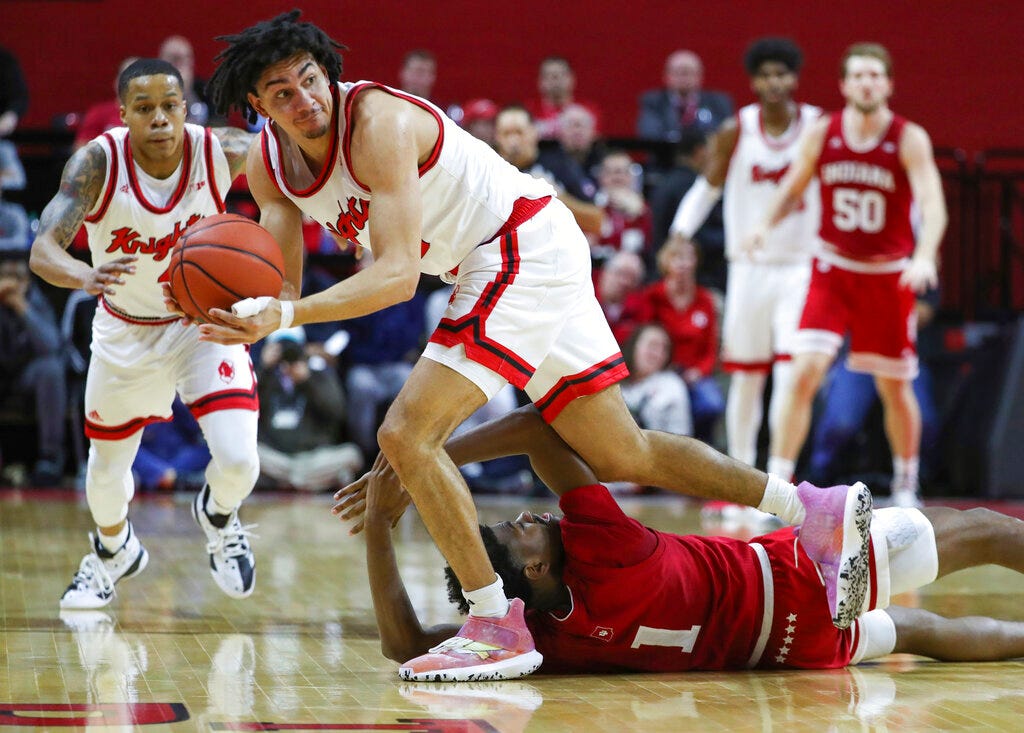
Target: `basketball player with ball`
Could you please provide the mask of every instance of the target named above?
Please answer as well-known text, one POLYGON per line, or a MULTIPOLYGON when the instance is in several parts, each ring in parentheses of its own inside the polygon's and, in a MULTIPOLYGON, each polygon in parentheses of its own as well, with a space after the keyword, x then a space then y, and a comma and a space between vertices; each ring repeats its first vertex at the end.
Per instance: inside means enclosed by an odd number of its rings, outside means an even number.
MULTIPOLYGON (((373 249, 373 264, 325 291, 295 301, 271 299, 260 312, 245 318, 214 308, 199 329, 203 340, 227 344, 253 343, 282 326, 353 318, 411 298, 422 271, 456 284, 449 308, 377 433, 381 451, 369 475, 394 472, 411 497, 426 526, 461 583, 471 614, 457 635, 399 667, 405 680, 451 681, 515 678, 533 672, 543 660, 523 619, 522 603, 510 604, 483 547, 471 494, 443 446, 453 430, 508 382, 525 391, 554 430, 605 480, 622 480, 756 506, 803 526, 800 537, 834 589, 832 615, 838 625, 849 625, 862 605, 867 575, 870 494, 863 485, 803 490, 730 459, 690 438, 641 430, 630 416, 616 384, 627 375, 621 353, 593 292, 588 241, 548 183, 521 173, 425 100, 373 82, 341 83, 340 45, 292 11, 230 36, 208 88, 219 111, 238 107, 253 120, 258 112, 270 120, 248 156, 247 181, 261 211, 261 222, 283 248, 288 282, 298 284, 301 274, 301 217, 304 212, 329 229, 337 239, 373 249)), ((365 476, 346 490, 358 503, 365 476)))
POLYGON ((255 563, 249 540, 250 528, 241 525, 236 512, 257 479, 257 397, 252 367, 246 348, 200 341, 197 327, 166 311, 161 286, 179 238, 203 239, 200 220, 224 212, 224 196, 242 168, 252 135, 234 128, 210 129, 187 123, 181 75, 173 65, 157 59, 140 59, 126 68, 118 79, 123 127, 104 133, 76 152, 65 166, 59 191, 44 209, 29 261, 34 272, 52 285, 83 289, 101 299, 93 324, 92 353, 85 391, 85 431, 90 440, 86 482, 87 501, 98 530, 90 536, 90 549, 60 601, 61 609, 96 609, 111 603, 116 582, 142 572, 149 558, 127 515, 135 489, 131 469, 145 424, 171 419, 175 390, 199 421, 213 457, 206 472, 207 483, 193 501, 193 515, 205 533, 207 557, 197 557, 197 566, 208 566, 218 586, 232 598, 246 598, 254 589, 255 563), (88 232, 91 266, 65 251, 83 222, 88 232))

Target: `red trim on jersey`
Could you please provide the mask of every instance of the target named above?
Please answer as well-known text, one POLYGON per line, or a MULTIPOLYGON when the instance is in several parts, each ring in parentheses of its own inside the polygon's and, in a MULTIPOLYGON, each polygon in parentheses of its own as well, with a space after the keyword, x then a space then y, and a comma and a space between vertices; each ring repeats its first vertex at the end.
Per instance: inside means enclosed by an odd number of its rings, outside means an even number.
POLYGON ((253 377, 253 384, 249 390, 241 389, 228 389, 210 393, 201 397, 186 406, 196 419, 213 412, 231 409, 241 409, 253 411, 259 411, 259 403, 254 368, 250 361, 250 371, 253 377))
POLYGON ((456 320, 442 319, 429 341, 450 347, 462 344, 469 359, 494 371, 521 390, 533 375, 535 368, 502 345, 487 337, 485 333, 486 319, 493 310, 502 294, 515 279, 520 267, 517 232, 513 231, 503 237, 502 246, 503 257, 502 268, 493 281, 487 285, 469 313, 456 320))
POLYGON ((745 362, 722 360, 722 369, 727 372, 766 372, 770 371, 773 361, 755 362, 745 362))
POLYGON ((542 399, 534 402, 546 422, 551 423, 570 402, 577 398, 594 394, 628 377, 629 373, 621 353, 617 353, 605 360, 581 372, 561 378, 542 399))
POLYGON ((263 160, 268 176, 278 190, 282 195, 286 196, 285 192, 281 187, 271 162, 271 157, 269 148, 270 122, 268 122, 261 133, 262 141, 261 147, 263 160))
POLYGON ((108 207, 114 193, 118 176, 119 165, 115 142, 109 133, 103 133, 103 137, 107 139, 109 144, 110 149, 108 153, 110 156, 110 169, 108 178, 100 207, 94 215, 84 217, 86 222, 93 223, 99 221, 105 213, 108 207))
POLYGON ((546 207, 551 202, 551 195, 536 199, 529 199, 521 196, 514 201, 511 213, 506 221, 498 231, 489 241, 505 236, 523 224, 546 207))
POLYGON ((213 162, 213 135, 210 128, 206 128, 204 138, 204 154, 210 191, 218 211, 218 213, 223 213, 227 210, 223 199, 220 193, 216 181, 215 169, 213 162))
POLYGON ((108 440, 122 440, 132 435, 152 423, 161 422, 170 422, 174 416, 149 416, 134 419, 116 426, 105 426, 97 424, 86 418, 84 428, 85 436, 91 439, 108 440))
POLYGON ((158 317, 146 317, 134 316, 123 311, 108 302, 104 297, 100 296, 99 301, 107 312, 118 319, 134 325, 153 326, 167 325, 180 319, 180 316, 158 317))
MULTIPOLYGON (((314 195, 323 187, 334 171, 339 142, 339 137, 337 127, 339 99, 337 86, 333 86, 332 93, 331 135, 329 149, 322 168, 314 182, 307 188, 301 191, 294 189, 288 181, 282 155, 281 154, 283 149, 276 125, 269 121, 265 128, 264 135, 268 127, 275 137, 281 165, 281 181, 287 189, 287 193, 297 197, 307 198, 314 195)), ((267 160, 270 151, 264 145, 264 158, 272 177, 277 182, 267 160)))
POLYGON ((374 82, 366 82, 352 87, 347 93, 344 108, 345 132, 342 147, 345 163, 354 182, 367 192, 372 190, 359 180, 354 171, 351 159, 351 135, 352 131, 351 116, 351 111, 356 95, 367 89, 377 89, 411 103, 432 114, 438 124, 438 138, 429 156, 418 168, 418 173, 420 177, 426 174, 436 163, 439 158, 444 140, 444 125, 441 115, 431 107, 415 97, 374 82))
POLYGON ((769 135, 765 129, 764 124, 764 120, 762 115, 763 107, 758 104, 758 131, 764 143, 770 148, 774 150, 782 150, 789 146, 799 136, 803 121, 802 108, 800 104, 797 104, 795 116, 789 126, 779 138, 774 138, 769 135))
POLYGON ((158 214, 164 214, 169 212, 179 204, 187 189, 191 173, 191 164, 192 150, 191 135, 185 129, 183 147, 183 158, 181 174, 177 187, 167 203, 164 207, 158 207, 147 200, 143 193, 136 176, 130 142, 129 135, 125 136, 123 141, 127 172, 131 186, 137 199, 148 211, 158 214))

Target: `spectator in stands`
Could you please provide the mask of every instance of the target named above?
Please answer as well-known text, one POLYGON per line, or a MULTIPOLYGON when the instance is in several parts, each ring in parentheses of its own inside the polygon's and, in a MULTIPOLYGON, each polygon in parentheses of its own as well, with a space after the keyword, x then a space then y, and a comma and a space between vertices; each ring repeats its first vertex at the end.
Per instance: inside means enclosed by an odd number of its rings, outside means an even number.
POLYGON ((178 69, 182 77, 184 97, 187 113, 186 121, 194 124, 214 126, 222 126, 227 123, 225 119, 212 114, 210 106, 204 95, 205 81, 195 76, 195 58, 192 43, 182 35, 171 35, 162 41, 159 51, 159 58, 170 63, 178 69))
MULTIPOLYGON (((351 339, 343 354, 342 365, 345 388, 349 401, 347 420, 349 436, 355 441, 368 459, 377 455, 378 448, 376 435, 385 409, 396 396, 408 377, 424 346, 425 318, 425 295, 418 291, 411 299, 361 317, 340 322, 340 326, 350 333, 351 339)), ((358 262, 359 269, 367 267, 372 261, 372 256, 367 251, 358 262)))
POLYGON ((7 140, 0 140, 0 250, 26 250, 30 244, 30 222, 24 207, 19 203, 3 200, 3 190, 23 190, 26 185, 26 175, 13 143, 7 140))
POLYGON ((46 486, 58 485, 63 475, 64 459, 65 417, 67 409, 67 391, 61 338, 54 312, 42 291, 32 283, 27 259, 28 251, 24 250, 0 252, 0 400, 6 400, 13 394, 31 395, 37 426, 37 459, 33 473, 33 483, 46 486))
POLYGON ((639 321, 660 323, 671 336, 673 345, 672 364, 681 374, 689 389, 695 436, 708 442, 711 438, 715 424, 724 412, 725 398, 714 374, 718 351, 717 308, 715 295, 696 283, 697 253, 693 243, 673 235, 658 251, 657 262, 662 278, 643 290, 639 307, 639 321))
POLYGON ((122 60, 113 81, 114 97, 91 106, 85 113, 75 135, 73 147, 76 150, 86 144, 99 135, 108 130, 123 125, 120 114, 121 102, 117 94, 118 80, 122 72, 131 64, 138 60, 138 56, 129 56, 122 60))
POLYGON ((549 140, 558 139, 562 121, 560 116, 568 105, 577 104, 587 109, 594 118, 595 130, 599 129, 600 112, 598 108, 593 102, 577 100, 575 94, 576 77, 569 60, 560 56, 549 56, 541 61, 538 70, 537 88, 539 96, 528 101, 525 106, 535 121, 540 139, 549 140))
POLYGON ((0 138, 5 138, 11 134, 27 111, 29 100, 28 88, 18 60, 8 49, 0 46, 0 138))
POLYGON ((538 133, 529 112, 521 106, 511 105, 500 111, 496 120, 496 149, 501 156, 520 170, 548 181, 557 189, 559 198, 571 211, 584 232, 599 233, 604 216, 602 210, 592 202, 595 191, 588 192, 586 179, 577 163, 557 150, 539 150, 538 133))
POLYGON ((661 324, 653 322, 638 327, 629 338, 623 348, 623 355, 631 375, 621 383, 622 393, 628 407, 639 425, 643 428, 683 435, 691 435, 693 427, 688 389, 686 384, 671 364, 673 348, 671 337, 661 324))
POLYGON ((668 56, 664 69, 664 84, 662 88, 644 92, 640 99, 636 130, 637 136, 641 138, 674 142, 680 140, 683 132, 690 129, 698 129, 706 134, 714 131, 721 122, 733 113, 732 99, 725 93, 703 89, 703 65, 699 56, 690 50, 677 50, 668 56))
POLYGON ((305 338, 302 326, 272 333, 261 354, 258 381, 260 408, 258 449, 262 476, 265 482, 272 481, 275 488, 290 488, 306 491, 334 490, 352 481, 364 464, 362 454, 354 444, 341 442, 346 413, 345 397, 340 378, 319 356, 308 356, 305 351, 305 338))
POLYGON ((604 215, 601 232, 597 235, 591 235, 591 251, 596 270, 600 270, 611 255, 619 251, 626 251, 638 254, 648 263, 653 265, 652 228, 652 213, 642 194, 642 169, 625 151, 610 151, 602 161, 598 173, 599 190, 594 202, 602 208, 604 215))
POLYGON ((584 174, 596 187, 597 183, 595 172, 607 151, 597 135, 595 116, 585 107, 578 104, 570 104, 563 109, 560 118, 560 126, 557 140, 563 151, 580 165, 584 174))
POLYGON ((172 420, 164 422, 154 422, 144 428, 139 448, 132 466, 132 472, 139 490, 173 490, 177 489, 194 491, 202 488, 205 481, 205 469, 212 458, 198 422, 180 398, 176 396, 172 405, 172 420))
MULTIPOLYGON (((676 146, 674 167, 658 177, 658 182, 648 197, 654 219, 652 236, 654 243, 667 241, 672 222, 680 202, 704 169, 708 159, 707 137, 700 130, 692 129, 684 132, 676 146)), ((694 236, 700 248, 700 263, 697 275, 700 285, 713 288, 721 292, 725 292, 727 267, 724 253, 725 239, 722 206, 718 201, 694 236)))
POLYGON ((492 100, 484 98, 468 100, 462 108, 462 117, 460 123, 462 127, 475 137, 485 142, 493 148, 495 144, 495 121, 498 114, 498 107, 492 100))
POLYGON ((641 307, 640 293, 646 274, 644 262, 635 252, 619 251, 611 256, 602 269, 597 279, 596 294, 618 343, 624 344, 634 330, 641 307))
POLYGON ((433 53, 424 49, 415 49, 406 54, 398 74, 398 88, 416 96, 432 101, 433 89, 436 81, 437 65, 436 59, 433 53))

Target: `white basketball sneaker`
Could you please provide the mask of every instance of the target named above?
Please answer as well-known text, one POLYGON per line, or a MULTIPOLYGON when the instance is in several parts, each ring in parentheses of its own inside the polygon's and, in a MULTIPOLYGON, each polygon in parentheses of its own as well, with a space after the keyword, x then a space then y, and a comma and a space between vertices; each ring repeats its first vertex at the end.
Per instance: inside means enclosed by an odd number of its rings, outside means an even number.
POLYGON ((112 553, 103 546, 97 534, 88 534, 94 551, 84 557, 76 574, 60 600, 60 609, 94 609, 104 607, 110 603, 114 595, 114 585, 122 579, 132 577, 142 572, 148 564, 148 553, 139 541, 131 523, 128 522, 128 538, 120 549, 112 553))
POLYGON ((204 485, 192 503, 193 515, 207 537, 207 549, 210 559, 210 571, 217 585, 228 595, 234 598, 246 598, 253 592, 255 581, 255 560, 248 538, 253 535, 252 531, 257 525, 242 526, 237 515, 237 509, 228 516, 226 523, 222 528, 215 525, 205 509, 209 500, 210 492, 209 485, 204 485))

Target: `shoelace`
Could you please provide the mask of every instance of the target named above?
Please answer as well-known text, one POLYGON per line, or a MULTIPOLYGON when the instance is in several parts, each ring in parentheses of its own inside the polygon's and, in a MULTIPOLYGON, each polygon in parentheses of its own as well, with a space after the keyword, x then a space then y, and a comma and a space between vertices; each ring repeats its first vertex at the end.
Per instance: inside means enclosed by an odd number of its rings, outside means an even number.
POLYGON ((84 557, 76 574, 73 581, 75 585, 80 585, 87 588, 92 587, 103 595, 111 595, 114 591, 114 583, 102 561, 94 552, 84 557))
POLYGON ((236 519, 232 519, 223 529, 219 529, 216 539, 207 543, 207 552, 211 554, 221 553, 226 558, 242 557, 250 552, 248 537, 256 538, 260 536, 251 531, 259 525, 255 524, 241 526, 236 519))

